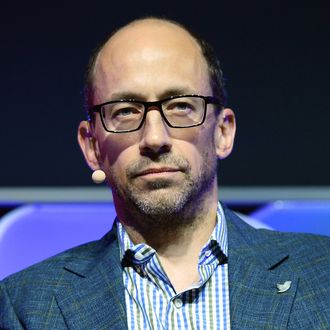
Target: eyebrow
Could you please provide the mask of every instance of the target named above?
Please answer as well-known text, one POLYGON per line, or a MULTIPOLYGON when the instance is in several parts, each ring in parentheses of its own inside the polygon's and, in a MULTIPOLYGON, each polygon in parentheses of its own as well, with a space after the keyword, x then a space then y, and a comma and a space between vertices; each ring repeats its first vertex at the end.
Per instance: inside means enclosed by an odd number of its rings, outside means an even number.
MULTIPOLYGON (((160 94, 159 93, 158 98, 159 100, 169 98, 167 97, 182 95, 189 95, 198 94, 190 88, 188 87, 176 87, 174 88, 170 88, 164 91, 160 94)), ((126 100, 131 99, 144 101, 147 99, 143 93, 140 93, 125 91, 123 92, 113 93, 111 99, 115 100, 119 100, 123 99, 126 100)))

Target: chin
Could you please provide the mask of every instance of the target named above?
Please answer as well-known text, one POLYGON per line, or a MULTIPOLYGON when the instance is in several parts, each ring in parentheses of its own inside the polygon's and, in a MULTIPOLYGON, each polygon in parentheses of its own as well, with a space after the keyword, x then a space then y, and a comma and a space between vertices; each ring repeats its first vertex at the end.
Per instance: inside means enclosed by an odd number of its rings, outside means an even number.
POLYGON ((140 193, 136 195, 131 195, 131 200, 139 212, 147 216, 153 216, 166 217, 182 213, 189 202, 190 198, 190 194, 186 191, 182 191, 182 188, 173 188, 157 187, 157 189, 147 193, 140 193))

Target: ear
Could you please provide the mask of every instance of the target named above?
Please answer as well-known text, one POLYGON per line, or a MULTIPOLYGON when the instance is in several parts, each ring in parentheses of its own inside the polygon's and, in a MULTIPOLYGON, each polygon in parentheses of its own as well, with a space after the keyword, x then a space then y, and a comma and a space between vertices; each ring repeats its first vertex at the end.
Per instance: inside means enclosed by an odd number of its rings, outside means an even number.
POLYGON ((216 151, 219 158, 222 159, 226 158, 231 152, 233 148, 236 129, 236 125, 234 112, 230 108, 225 108, 221 110, 219 116, 218 114, 217 126, 215 129, 215 137, 214 135, 216 151))
POLYGON ((79 125, 78 130, 77 139, 86 161, 89 166, 92 170, 95 170, 100 169, 99 156, 99 149, 98 144, 92 133, 92 128, 89 122, 87 121, 82 121, 79 125))

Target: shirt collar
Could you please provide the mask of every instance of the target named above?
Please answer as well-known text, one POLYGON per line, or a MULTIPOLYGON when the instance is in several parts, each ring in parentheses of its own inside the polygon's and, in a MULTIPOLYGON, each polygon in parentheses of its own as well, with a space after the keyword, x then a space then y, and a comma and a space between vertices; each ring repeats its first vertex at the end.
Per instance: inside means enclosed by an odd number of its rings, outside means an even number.
POLYGON ((227 230, 226 221, 223 209, 219 201, 218 203, 217 210, 217 220, 216 225, 208 241, 201 250, 198 263, 201 265, 210 264, 215 262, 219 262, 220 264, 227 263, 227 254, 228 250, 227 235, 227 230))
MULTIPOLYGON (((217 220, 216 225, 208 241, 201 250, 199 257, 199 264, 210 263, 214 262, 216 259, 221 263, 227 263, 227 257, 228 246, 227 237, 227 227, 223 209, 220 203, 218 201, 217 210, 217 220)), ((129 237, 124 227, 120 222, 118 218, 116 218, 117 232, 119 242, 120 256, 123 267, 129 266, 132 262, 136 265, 142 264, 151 259, 156 252, 152 247, 144 243, 134 244, 129 237)))

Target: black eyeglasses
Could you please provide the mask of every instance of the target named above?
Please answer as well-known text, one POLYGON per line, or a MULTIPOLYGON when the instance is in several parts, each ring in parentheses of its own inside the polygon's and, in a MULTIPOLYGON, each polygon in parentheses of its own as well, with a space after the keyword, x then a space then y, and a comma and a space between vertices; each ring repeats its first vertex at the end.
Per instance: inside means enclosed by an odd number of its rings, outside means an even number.
POLYGON ((151 102, 140 101, 133 99, 125 99, 109 101, 92 107, 88 110, 88 118, 90 122, 94 113, 100 113, 102 123, 105 130, 114 133, 122 133, 135 131, 139 130, 142 126, 146 117, 147 111, 150 107, 156 107, 160 112, 163 119, 169 127, 176 128, 187 128, 201 125, 205 121, 207 104, 214 104, 223 108, 223 104, 216 98, 212 96, 190 95, 179 95, 170 97, 162 100, 151 102))

